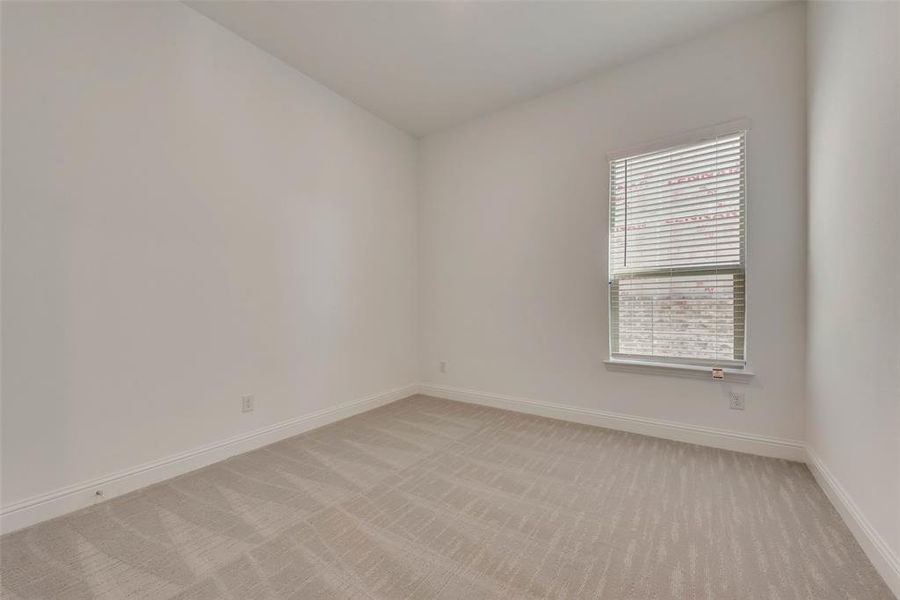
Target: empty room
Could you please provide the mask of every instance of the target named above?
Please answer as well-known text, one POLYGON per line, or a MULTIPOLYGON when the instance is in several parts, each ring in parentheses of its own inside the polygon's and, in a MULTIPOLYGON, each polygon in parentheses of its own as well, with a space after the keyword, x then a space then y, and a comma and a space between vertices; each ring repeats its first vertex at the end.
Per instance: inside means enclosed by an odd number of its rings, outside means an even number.
POLYGON ((0 267, 0 600, 897 600, 900 596, 900 0, 540 0, 292 0, 86 1, 0 0, 0 267))

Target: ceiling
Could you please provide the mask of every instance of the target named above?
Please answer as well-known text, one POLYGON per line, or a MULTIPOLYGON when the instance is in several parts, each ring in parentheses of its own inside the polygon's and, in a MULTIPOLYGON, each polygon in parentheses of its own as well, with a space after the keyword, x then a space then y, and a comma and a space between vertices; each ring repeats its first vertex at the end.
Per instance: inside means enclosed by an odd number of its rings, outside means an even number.
POLYGON ((772 2, 694 1, 689 0, 598 2, 551 1, 525 2, 448 1, 439 2, 251 1, 190 1, 188 5, 345 97, 416 137, 467 121, 479 115, 551 91, 602 70, 627 62, 731 22, 773 7, 772 2))

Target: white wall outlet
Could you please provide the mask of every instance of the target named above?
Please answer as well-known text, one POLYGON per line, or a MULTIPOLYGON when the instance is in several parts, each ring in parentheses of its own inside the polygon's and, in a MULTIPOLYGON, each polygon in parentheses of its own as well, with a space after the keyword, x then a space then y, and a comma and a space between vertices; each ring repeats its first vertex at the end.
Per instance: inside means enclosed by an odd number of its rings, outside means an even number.
POLYGON ((446 361, 440 361, 439 366, 439 368, 441 373, 446 373, 446 369, 447 365, 446 361))
POLYGON ((253 395, 243 395, 241 401, 241 409, 243 413, 253 412, 255 408, 255 400, 253 395))
POLYGON ((730 409, 735 410, 745 410, 745 394, 742 392, 730 392, 729 395, 730 405, 730 409))

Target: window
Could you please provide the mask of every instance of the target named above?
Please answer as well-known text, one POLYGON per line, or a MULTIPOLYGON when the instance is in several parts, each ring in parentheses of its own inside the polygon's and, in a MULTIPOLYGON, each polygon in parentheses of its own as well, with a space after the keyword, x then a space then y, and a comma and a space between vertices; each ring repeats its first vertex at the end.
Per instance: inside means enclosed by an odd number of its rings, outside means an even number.
POLYGON ((610 161, 609 289, 610 293, 610 348, 612 360, 673 363, 743 369, 745 362, 746 292, 746 131, 738 131, 660 150, 616 158, 610 161))

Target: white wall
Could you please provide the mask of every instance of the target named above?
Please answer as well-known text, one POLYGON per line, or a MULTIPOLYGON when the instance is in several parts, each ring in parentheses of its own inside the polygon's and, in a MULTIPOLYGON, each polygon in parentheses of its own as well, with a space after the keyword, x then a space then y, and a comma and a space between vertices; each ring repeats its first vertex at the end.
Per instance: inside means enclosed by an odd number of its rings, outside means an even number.
POLYGON ((808 347, 808 442, 813 453, 893 553, 894 581, 882 570, 900 595, 900 236, 900 3, 814 3, 810 5, 808 29, 809 164, 808 347))
POLYGON ((420 141, 420 343, 423 378, 434 384, 800 441, 804 430, 805 127, 804 6, 793 4, 524 104, 506 109, 420 141), (732 384, 747 391, 747 411, 730 411, 723 386, 713 381, 606 370, 603 362, 608 356, 607 264, 608 154, 637 144, 739 118, 749 118, 749 237, 750 366, 756 375, 748 385, 732 384), (447 361, 447 373, 439 372, 439 361, 447 361))
POLYGON ((2 190, 3 346, 2 465, 3 505, 338 404, 416 381, 416 141, 178 3, 3 3, 2 190), (257 411, 241 415, 240 396, 255 393, 257 411))

